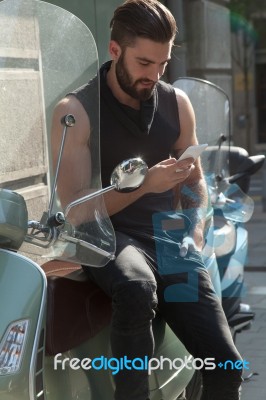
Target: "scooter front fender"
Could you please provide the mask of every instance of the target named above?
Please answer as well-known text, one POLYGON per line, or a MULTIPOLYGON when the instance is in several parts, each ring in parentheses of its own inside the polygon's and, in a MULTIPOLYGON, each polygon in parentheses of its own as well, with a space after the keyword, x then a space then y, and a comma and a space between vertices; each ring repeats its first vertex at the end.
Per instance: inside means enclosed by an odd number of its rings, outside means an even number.
POLYGON ((0 396, 1 400, 27 400, 44 399, 43 380, 43 354, 45 331, 44 333, 45 321, 46 287, 46 278, 42 270, 36 263, 25 257, 15 252, 0 249, 0 396), (13 371, 8 369, 1 368, 1 353, 3 357, 6 348, 10 345, 8 341, 7 336, 11 326, 18 321, 26 321, 27 327, 25 331, 23 346, 17 346, 19 349, 16 354, 20 359, 19 367, 13 371))

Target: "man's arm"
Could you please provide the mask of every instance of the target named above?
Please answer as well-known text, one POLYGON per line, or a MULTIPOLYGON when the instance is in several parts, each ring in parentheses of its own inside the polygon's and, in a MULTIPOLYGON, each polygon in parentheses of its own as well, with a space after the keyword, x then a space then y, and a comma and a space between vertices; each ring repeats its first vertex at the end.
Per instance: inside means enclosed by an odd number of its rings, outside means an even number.
POLYGON ((108 214, 112 215, 120 211, 147 193, 161 193, 173 188, 179 183, 186 179, 191 171, 191 160, 184 160, 178 164, 184 168, 181 172, 176 172, 177 167, 177 160, 174 158, 170 158, 155 165, 149 169, 143 184, 140 188, 130 193, 119 193, 115 191, 108 192, 104 196, 105 203, 107 208, 108 214))
MULTIPOLYGON (((61 142, 63 126, 61 123, 62 118, 67 114, 73 114, 75 118, 76 122, 74 126, 68 129, 59 173, 57 189, 62 206, 64 207, 72 201, 89 193, 90 188, 91 172, 90 131, 90 122, 88 116, 80 102, 74 96, 70 96, 60 101, 55 108, 52 121, 51 138, 53 164, 55 168, 61 142)), ((150 168, 142 186, 135 191, 128 193, 119 193, 113 190, 104 195, 105 204, 109 215, 115 214, 132 203, 145 194, 151 192, 163 192, 174 187, 180 182, 187 178, 190 172, 191 161, 185 160, 179 165, 183 166, 184 170, 177 173, 176 160, 174 157, 161 162, 150 168)), ((89 219, 90 211, 90 201, 78 207, 78 212, 72 212, 71 221, 76 225, 89 219)))
MULTIPOLYGON (((175 190, 176 194, 176 206, 179 201, 181 206, 181 207, 191 220, 192 226, 190 234, 192 237, 198 249, 202 249, 204 242, 204 236, 205 218, 207 206, 207 189, 199 158, 194 164, 194 168, 186 180, 176 186, 175 190)), ((176 90, 179 112, 180 126, 181 134, 174 147, 175 154, 180 155, 188 146, 198 144, 196 133, 195 114, 189 99, 185 93, 177 89, 176 90)))
POLYGON ((62 138, 62 133, 64 126, 62 120, 66 114, 72 114, 75 118, 75 126, 68 128, 58 178, 58 184, 57 188, 62 205, 64 207, 73 200, 83 196, 90 187, 91 175, 90 131, 90 124, 88 116, 78 100, 73 96, 62 99, 56 106, 53 115, 51 131, 51 142, 53 166, 55 172, 62 138))
MULTIPOLYGON (((71 202, 89 193, 91 180, 91 162, 90 139, 90 122, 87 114, 77 99, 72 95, 61 100, 55 107, 53 115, 51 131, 51 145, 53 166, 54 172, 56 167, 62 139, 62 134, 64 127, 62 120, 66 114, 72 114, 75 118, 75 125, 68 128, 63 151, 58 177, 57 190, 63 209, 71 202)), ((75 207, 70 213, 68 218, 74 225, 78 225, 83 222, 89 219, 90 211, 86 202, 81 206, 75 207)))

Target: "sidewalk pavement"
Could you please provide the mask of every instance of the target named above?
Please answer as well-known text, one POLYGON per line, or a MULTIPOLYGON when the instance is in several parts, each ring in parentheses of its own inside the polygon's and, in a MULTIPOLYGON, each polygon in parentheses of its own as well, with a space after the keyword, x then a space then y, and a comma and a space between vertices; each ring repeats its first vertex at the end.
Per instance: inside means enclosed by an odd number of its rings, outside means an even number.
POLYGON ((246 225, 248 232, 248 239, 249 243, 248 250, 247 270, 262 270, 266 271, 266 211, 263 211, 262 200, 255 198, 255 206, 254 213, 250 221, 248 221, 246 225))
MULTIPOLYGON (((247 270, 252 269, 253 271, 258 269, 259 271, 266 270, 266 208, 264 211, 263 202, 263 193, 266 193, 266 188, 262 187, 266 184, 264 181, 263 173, 264 172, 260 171, 251 178, 250 190, 249 195, 253 198, 255 202, 255 206, 254 213, 250 221, 247 222, 246 226, 248 230, 249 236, 248 240, 249 240, 248 256, 247 265, 247 270)), ((265 169, 264 174, 266 174, 266 170, 265 169)))
POLYGON ((263 211, 262 200, 262 193, 263 189, 262 184, 261 174, 255 174, 251 182, 250 194, 255 201, 255 208, 253 216, 250 221, 246 224, 249 236, 248 261, 245 270, 245 275, 246 293, 243 299, 243 302, 250 304, 255 314, 255 319, 250 329, 239 334, 236 339, 236 344, 243 358, 250 362, 250 371, 245 371, 244 376, 247 377, 250 372, 255 373, 249 380, 243 383, 241 400, 264 400, 266 389, 266 211, 263 211))
POLYGON ((250 379, 243 382, 241 400, 265 400, 266 384, 266 303, 266 272, 253 272, 249 271, 245 273, 245 281, 247 289, 247 293, 243 300, 246 303, 250 304, 255 314, 255 318, 250 329, 242 332, 236 336, 236 345, 243 359, 249 362, 250 370, 244 371, 244 376, 245 378, 251 375, 250 379))

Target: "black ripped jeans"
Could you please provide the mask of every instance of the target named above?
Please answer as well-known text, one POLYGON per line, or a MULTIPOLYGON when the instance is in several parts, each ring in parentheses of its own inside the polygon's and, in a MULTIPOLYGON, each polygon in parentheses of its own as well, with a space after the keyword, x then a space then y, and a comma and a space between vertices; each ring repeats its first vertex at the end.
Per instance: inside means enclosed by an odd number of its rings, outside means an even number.
MULTIPOLYGON (((204 359, 208 357, 215 358, 216 364, 229 360, 234 361, 242 359, 233 342, 231 335, 220 301, 215 293, 208 273, 198 252, 192 253, 184 259, 178 256, 179 252, 178 244, 174 243, 163 245, 164 251, 159 252, 150 244, 145 245, 123 233, 117 232, 117 249, 116 260, 109 262, 104 268, 84 268, 92 279, 112 298, 113 314, 111 332, 111 344, 114 357, 119 358, 127 355, 128 359, 153 357, 154 341, 152 329, 152 321, 157 309, 168 324, 190 353, 196 358, 204 359), (184 280, 186 276, 186 285, 180 285, 184 280)), ((242 370, 226 370, 219 368, 211 370, 202 369, 203 383, 203 389, 202 400, 239 400, 238 393, 242 374, 242 370)), ((116 382, 115 400, 146 400, 149 396, 148 374, 146 370, 122 370, 115 376, 116 382)))

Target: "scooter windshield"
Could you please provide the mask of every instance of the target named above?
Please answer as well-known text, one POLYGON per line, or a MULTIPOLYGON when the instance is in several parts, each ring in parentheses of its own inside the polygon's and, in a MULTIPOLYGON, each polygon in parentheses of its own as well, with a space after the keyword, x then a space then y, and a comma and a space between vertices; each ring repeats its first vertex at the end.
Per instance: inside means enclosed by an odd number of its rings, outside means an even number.
POLYGON ((1 143, 1 153, 5 154, 5 165, 1 165, 2 187, 16 191, 26 199, 29 223, 25 241, 20 250, 32 254, 94 266, 103 266, 112 258, 115 250, 115 235, 101 195, 91 198, 87 195, 96 194, 101 188, 101 179, 99 137, 99 117, 98 55, 94 39, 89 29, 77 17, 63 9, 45 2, 33 0, 5 0, 0 3, 1 32, 0 36, 1 62, 1 118, 2 126, 8 134, 6 143, 1 143), (91 80, 92 84, 86 99, 89 110, 84 127, 79 115, 71 112, 58 121, 54 121, 54 108, 60 100, 91 80), (56 132, 51 127, 57 125, 56 132), (83 198, 83 202, 79 203, 79 198, 83 198), (82 131, 82 139, 78 136, 82 131), (79 144, 79 140, 83 143, 83 147, 79 144))
POLYGON ((184 91, 188 96, 194 109, 196 121, 196 130, 199 143, 208 143, 208 148, 201 154, 201 162, 205 175, 209 175, 214 177, 219 175, 222 177, 229 176, 229 137, 230 117, 229 100, 226 94, 219 88, 209 82, 194 78, 181 78, 174 82, 173 86, 184 91))
POLYGON ((174 82, 173 86, 184 91, 188 96, 194 109, 196 121, 196 130, 199 143, 207 143, 208 147, 201 155, 201 163, 208 187, 213 207, 221 209, 226 218, 236 221, 245 222, 249 220, 253 212, 254 206, 253 200, 242 191, 236 184, 231 185, 228 180, 230 173, 229 165, 230 139, 230 103, 227 94, 219 87, 207 81, 200 79, 187 77, 189 78, 181 78, 174 82))

